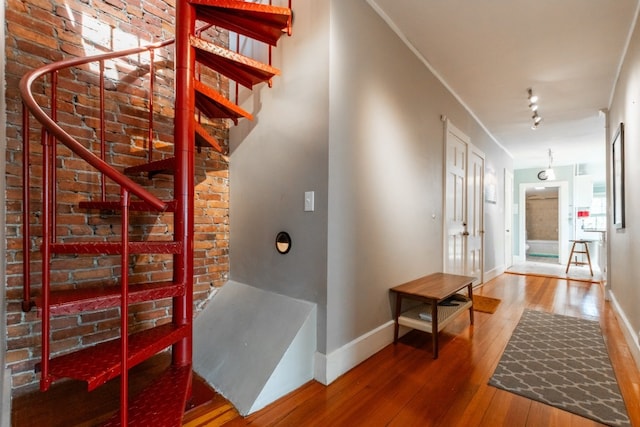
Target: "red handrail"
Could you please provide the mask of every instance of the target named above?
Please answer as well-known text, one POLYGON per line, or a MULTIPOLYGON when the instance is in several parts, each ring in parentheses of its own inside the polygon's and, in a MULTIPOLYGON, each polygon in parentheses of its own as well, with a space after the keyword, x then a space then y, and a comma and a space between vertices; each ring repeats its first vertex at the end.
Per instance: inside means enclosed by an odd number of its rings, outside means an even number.
MULTIPOLYGON (((23 274, 23 298, 22 307, 25 312, 30 310, 35 305, 31 299, 30 272, 30 263, 31 241, 29 211, 28 205, 30 200, 29 179, 29 142, 30 138, 29 111, 43 126, 41 138, 46 154, 43 159, 45 173, 44 182, 55 182, 55 166, 49 167, 49 163, 55 165, 56 149, 55 141, 58 140, 94 167, 101 173, 102 200, 104 201, 105 187, 105 176, 111 179, 129 193, 134 194, 158 211, 165 211, 168 205, 104 161, 105 146, 104 101, 104 61, 154 50, 173 44, 174 39, 141 47, 87 57, 73 58, 46 65, 27 74, 20 80, 20 89, 23 101, 23 142, 25 146, 23 156, 23 175, 24 179, 23 190, 23 249, 24 253, 23 274), (57 108, 55 103, 58 71, 63 69, 90 63, 100 62, 100 156, 95 155, 70 135, 57 124, 57 108), (36 80, 47 75, 51 75, 51 111, 49 116, 36 101, 31 89, 36 80)), ((43 216, 46 224, 43 246, 44 251, 56 238, 55 215, 53 210, 49 209, 50 205, 55 206, 55 198, 54 183, 43 187, 44 211, 51 211, 43 216)), ((47 284, 43 283, 45 289, 47 284)))
POLYGON ((40 77, 67 68, 97 61, 102 61, 144 52, 172 44, 174 40, 170 40, 141 47, 87 57, 73 58, 46 65, 27 74, 20 80, 20 89, 24 104, 34 117, 40 122, 50 135, 62 143, 79 156, 106 176, 159 211, 167 210, 167 204, 149 192, 87 149, 58 125, 38 104, 33 95, 31 88, 32 84, 40 77))

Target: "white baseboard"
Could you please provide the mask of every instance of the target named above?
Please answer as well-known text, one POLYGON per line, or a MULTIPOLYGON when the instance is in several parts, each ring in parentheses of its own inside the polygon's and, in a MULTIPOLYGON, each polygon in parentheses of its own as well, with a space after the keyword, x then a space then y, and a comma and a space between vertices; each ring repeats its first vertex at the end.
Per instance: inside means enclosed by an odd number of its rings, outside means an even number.
POLYGON ((504 265, 500 265, 502 266, 495 267, 495 268, 485 272, 484 275, 483 279, 484 283, 485 283, 497 277, 505 272, 505 269, 504 265))
POLYGON ((327 355, 320 353, 316 353, 315 358, 315 373, 314 378, 322 384, 327 385, 383 348, 393 342, 393 337, 394 321, 390 320, 384 324, 327 355))
POLYGON ((608 292, 609 300, 613 307, 617 317, 621 322, 621 329, 638 369, 640 369, 640 347, 639 336, 634 330, 626 315, 620 306, 613 292, 608 292))
MULTIPOLYGON (((393 336, 394 320, 390 320, 377 328, 357 338, 349 343, 327 355, 318 352, 315 354, 314 371, 314 379, 323 384, 327 385, 383 348, 393 342, 393 336)), ((484 273, 484 283, 504 273, 504 266, 500 266, 484 273)), ((399 333, 400 337, 411 329, 401 327, 399 333)))

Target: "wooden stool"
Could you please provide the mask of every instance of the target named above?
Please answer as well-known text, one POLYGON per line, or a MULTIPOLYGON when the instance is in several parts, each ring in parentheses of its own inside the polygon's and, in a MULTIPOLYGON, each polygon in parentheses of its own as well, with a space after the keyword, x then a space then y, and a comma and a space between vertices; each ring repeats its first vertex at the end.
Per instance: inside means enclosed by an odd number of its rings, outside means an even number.
POLYGON ((593 272, 591 264, 590 255, 588 245, 591 241, 589 240, 570 240, 573 242, 565 273, 568 273, 569 269, 571 265, 588 265, 589 267, 591 276, 593 276, 593 272), (573 262, 572 260, 573 254, 586 254, 587 262, 578 261, 578 256, 573 262), (582 244, 584 250, 580 251, 576 249, 576 244, 582 244))

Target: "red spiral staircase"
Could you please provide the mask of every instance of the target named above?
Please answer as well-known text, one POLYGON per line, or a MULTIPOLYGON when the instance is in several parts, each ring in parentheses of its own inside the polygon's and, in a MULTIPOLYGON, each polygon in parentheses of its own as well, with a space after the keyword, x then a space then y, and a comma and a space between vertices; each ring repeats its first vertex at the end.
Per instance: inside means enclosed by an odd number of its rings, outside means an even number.
POLYGON ((195 150, 205 145, 222 152, 221 146, 202 123, 203 116, 211 120, 252 118, 250 114, 199 79, 203 73, 220 74, 250 89, 259 82, 269 82, 279 71, 270 66, 214 43, 202 36, 211 28, 220 28, 274 46, 284 32, 291 33, 292 8, 232 0, 178 0, 176 7, 176 40, 97 56, 71 59, 44 66, 23 77, 20 86, 23 99, 24 181, 23 201, 24 293, 23 308, 26 312, 35 306, 41 313, 42 333, 40 372, 40 389, 45 392, 57 379, 68 378, 87 381, 89 391, 116 377, 120 377, 120 410, 106 425, 138 425, 179 426, 191 388, 193 293, 195 150), (120 169, 107 162, 108 143, 105 131, 105 61, 149 52, 148 133, 148 159, 145 163, 120 169), (107 210, 120 212, 120 233, 118 242, 104 239, 61 239, 56 232, 57 170, 60 156, 67 149, 96 169, 102 177, 96 196, 79 204, 82 216, 107 210), (65 130, 63 122, 58 120, 57 93, 57 76, 75 67, 85 67, 97 63, 100 81, 98 88, 100 141, 94 144, 81 143, 65 130), (120 337, 56 357, 51 357, 51 323, 55 316, 75 314, 114 307, 120 309, 120 337), (153 53, 175 42, 175 103, 173 155, 157 159, 153 151, 153 102, 154 84, 153 53), (57 286, 51 268, 52 258, 62 255, 120 256, 120 275, 116 286, 82 287, 57 286), (135 396, 129 396, 128 373, 130 368, 162 351, 171 346, 172 363, 168 370, 144 391, 135 396), (173 257, 171 281, 151 283, 129 283, 131 256, 140 255, 168 254, 173 257), (171 298, 172 314, 171 322, 130 334, 130 304, 171 298), (132 220, 138 212, 170 212, 173 220, 171 240, 139 240, 129 231, 137 224, 132 220), (173 176, 173 198, 164 201, 130 177, 144 172, 151 178, 159 174, 173 176), (33 177, 30 163, 30 114, 41 124, 41 177, 33 177), (37 227, 31 225, 30 190, 31 185, 42 187, 40 221, 37 227), (49 99, 36 101, 32 88, 43 85, 48 82, 49 99), (41 239, 40 255, 35 258, 29 248, 34 237, 41 239), (115 186, 120 189, 115 199, 106 190, 115 186), (40 261, 41 271, 31 272, 31 264, 40 261), (40 278, 40 286, 30 286, 34 276, 40 278), (85 146, 99 146, 97 154, 85 146))

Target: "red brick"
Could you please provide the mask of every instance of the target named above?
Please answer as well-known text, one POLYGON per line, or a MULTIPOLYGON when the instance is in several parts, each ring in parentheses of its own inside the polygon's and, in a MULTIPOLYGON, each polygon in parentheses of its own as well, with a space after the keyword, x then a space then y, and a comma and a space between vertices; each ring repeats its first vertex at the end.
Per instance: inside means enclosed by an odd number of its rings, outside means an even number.
POLYGON ((73 337, 62 340, 56 341, 51 341, 50 346, 50 354, 53 356, 69 353, 78 348, 80 341, 77 337, 73 337))
POLYGON ((71 328, 53 331, 51 335, 53 341, 57 341, 69 339, 78 339, 79 337, 88 335, 95 331, 95 327, 92 325, 87 325, 82 327, 71 328))
POLYGON ((31 384, 37 379, 34 373, 30 372, 20 372, 16 374, 13 374, 11 378, 12 382, 11 384, 13 389, 17 389, 17 388, 31 384))
POLYGON ((6 362, 8 366, 27 360, 30 356, 30 352, 29 351, 25 349, 21 349, 21 350, 10 351, 6 353, 6 362))
POLYGON ((48 29, 48 34, 34 31, 36 27, 32 21, 30 26, 28 22, 24 22, 25 26, 14 23, 7 24, 7 32, 14 38, 32 42, 37 45, 43 46, 52 49, 57 49, 57 41, 52 37, 52 33, 51 29, 48 29))

